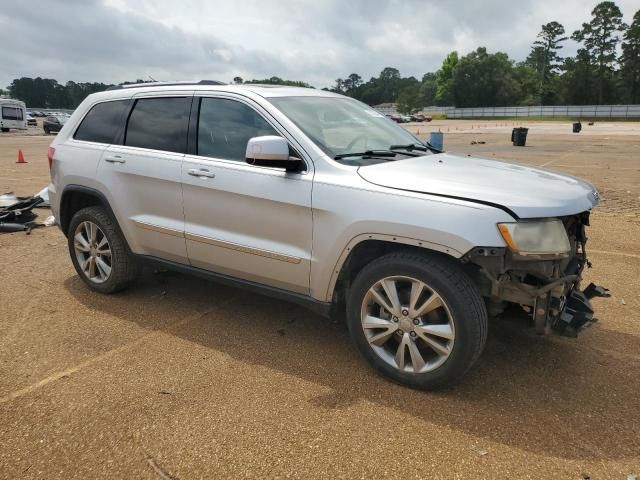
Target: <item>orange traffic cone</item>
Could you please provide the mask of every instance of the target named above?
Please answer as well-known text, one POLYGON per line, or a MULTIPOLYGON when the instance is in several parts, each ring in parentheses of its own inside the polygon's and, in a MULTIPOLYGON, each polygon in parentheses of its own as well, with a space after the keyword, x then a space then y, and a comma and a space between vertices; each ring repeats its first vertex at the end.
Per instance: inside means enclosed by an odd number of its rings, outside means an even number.
POLYGON ((23 153, 21 149, 18 150, 18 155, 16 163, 27 163, 24 157, 23 153))

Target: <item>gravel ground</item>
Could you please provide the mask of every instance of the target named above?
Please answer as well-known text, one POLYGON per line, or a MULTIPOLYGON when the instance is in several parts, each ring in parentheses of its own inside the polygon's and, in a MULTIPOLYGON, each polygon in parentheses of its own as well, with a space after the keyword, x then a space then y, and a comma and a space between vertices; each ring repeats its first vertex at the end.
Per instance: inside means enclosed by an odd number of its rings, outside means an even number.
MULTIPOLYGON (((507 129, 445 134, 445 146, 451 151, 536 164, 585 177, 595 183, 603 194, 603 204, 593 213, 590 245, 593 267, 586 276, 612 289, 613 298, 594 300, 600 322, 574 339, 535 336, 529 325, 513 317, 492 321, 486 352, 461 386, 437 393, 414 392, 374 375, 350 346, 345 328, 286 303, 172 273, 147 271, 134 288, 112 297, 91 293, 76 276, 69 260, 64 236, 55 228, 0 235, 0 478, 358 478, 514 478, 625 479, 640 472, 640 240, 640 135, 614 135, 608 126, 606 134, 576 135, 530 130, 527 148, 511 147, 507 129)), ((37 193, 48 181, 46 149, 52 137, 5 135, 0 136, 0 190, 23 195, 37 193), (17 148, 22 148, 29 164, 15 165, 17 148)), ((434 127, 454 131, 466 122, 441 122, 419 126, 422 136, 434 127)), ((554 126, 563 132, 568 123, 554 126)), ((50 212, 39 210, 42 219, 50 212)))

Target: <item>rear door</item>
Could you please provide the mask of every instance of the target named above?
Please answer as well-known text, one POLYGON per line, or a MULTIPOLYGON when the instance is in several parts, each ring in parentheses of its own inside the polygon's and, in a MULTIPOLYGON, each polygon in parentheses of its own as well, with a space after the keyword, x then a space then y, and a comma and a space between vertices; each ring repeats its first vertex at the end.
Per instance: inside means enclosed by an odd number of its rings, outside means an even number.
POLYGON ((300 173, 288 173, 282 169, 253 166, 245 162, 246 145, 250 138, 265 135, 279 135, 287 138, 292 148, 296 148, 295 139, 269 118, 267 112, 243 97, 222 94, 217 97, 194 98, 194 113, 190 130, 190 150, 183 163, 182 172, 186 240, 190 263, 197 267, 299 293, 308 293, 311 252, 312 228, 311 195, 313 173, 311 161, 306 158, 307 170, 300 173))
POLYGON ((109 146, 105 151, 99 165, 98 177, 102 180, 112 198, 112 204, 118 209, 116 213, 133 252, 184 263, 188 263, 184 234, 184 218, 182 201, 181 166, 186 149, 188 122, 193 92, 172 92, 164 95, 152 94, 140 94, 133 97, 133 105, 126 121, 126 126, 121 144, 109 146))

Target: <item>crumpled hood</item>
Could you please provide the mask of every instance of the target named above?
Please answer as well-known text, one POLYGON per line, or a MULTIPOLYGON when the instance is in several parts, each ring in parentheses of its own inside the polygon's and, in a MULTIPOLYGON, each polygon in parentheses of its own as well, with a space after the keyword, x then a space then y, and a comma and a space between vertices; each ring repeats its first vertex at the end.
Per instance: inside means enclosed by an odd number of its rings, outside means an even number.
POLYGON ((579 213, 590 209, 598 203, 598 193, 590 183, 571 176, 561 174, 545 169, 498 161, 443 153, 412 158, 360 167, 357 172, 365 180, 376 185, 416 192, 468 199, 482 203, 499 205, 513 212, 520 218, 536 218, 561 216, 579 213))

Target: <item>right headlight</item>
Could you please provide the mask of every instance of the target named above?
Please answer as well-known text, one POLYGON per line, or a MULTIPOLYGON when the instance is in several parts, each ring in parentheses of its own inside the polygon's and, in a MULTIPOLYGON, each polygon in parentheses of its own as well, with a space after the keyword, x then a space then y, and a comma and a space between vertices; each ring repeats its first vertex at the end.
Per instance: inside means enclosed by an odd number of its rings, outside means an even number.
POLYGON ((524 221, 512 223, 502 223, 498 224, 498 228, 503 238, 512 252, 516 254, 525 256, 554 255, 558 256, 569 254, 571 249, 568 237, 563 224, 561 220, 551 219, 552 220, 530 221, 524 221))

